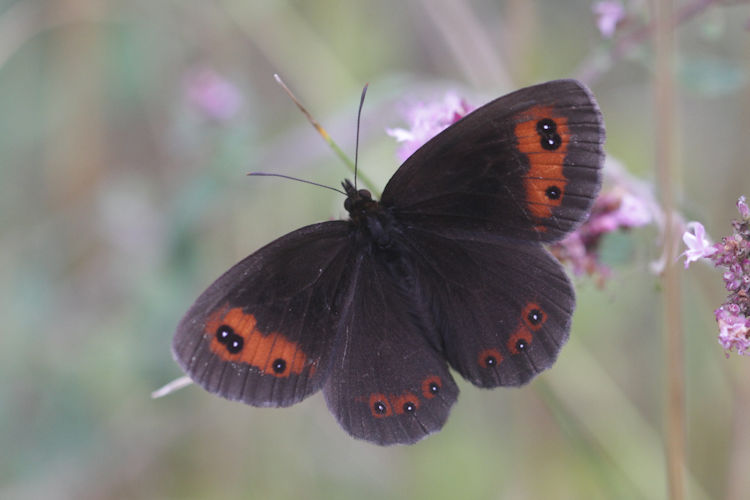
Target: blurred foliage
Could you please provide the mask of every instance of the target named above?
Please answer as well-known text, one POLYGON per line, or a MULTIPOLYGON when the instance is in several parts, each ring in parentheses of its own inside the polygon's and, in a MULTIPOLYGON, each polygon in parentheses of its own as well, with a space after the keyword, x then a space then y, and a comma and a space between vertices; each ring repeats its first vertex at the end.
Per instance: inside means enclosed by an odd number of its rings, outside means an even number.
MULTIPOLYGON (((608 151, 643 179, 653 179, 652 49, 646 36, 622 59, 605 64, 618 40, 601 40, 589 1, 530 0, 337 2, 333 1, 0 0, 0 312, 0 498, 14 498, 374 498, 655 499, 664 497, 662 312, 657 278, 647 268, 659 253, 655 231, 635 231, 610 245, 617 268, 604 290, 582 279, 571 339, 556 365, 525 388, 482 391, 462 382, 462 395, 443 431, 414 446, 383 449, 350 439, 335 423, 319 394, 288 410, 256 409, 225 401, 192 387, 155 401, 149 392, 181 374, 168 351, 173 329, 193 299, 227 267, 270 240, 297 227, 344 214, 341 196, 302 184, 244 176, 250 170, 286 173, 333 185, 349 174, 276 84, 272 73, 279 73, 343 149, 353 154, 356 108, 363 83, 371 82, 361 130, 360 166, 382 187, 397 167, 394 142, 383 130, 400 124, 399 105, 457 90, 475 105, 524 85, 578 74, 576 68, 598 68, 588 80, 601 103, 608 129, 608 151), (236 87, 242 100, 236 113, 225 119, 212 118, 187 98, 186 82, 195 68, 208 68, 236 87)), ((715 4, 679 26, 679 141, 681 204, 687 217, 701 219, 715 239, 728 232, 738 194, 750 195, 749 6, 715 4)), ((750 406, 750 359, 726 358, 717 343, 712 311, 724 298, 721 281, 713 269, 696 267, 683 277, 690 498, 743 498, 750 486, 750 434, 745 423, 750 406)))

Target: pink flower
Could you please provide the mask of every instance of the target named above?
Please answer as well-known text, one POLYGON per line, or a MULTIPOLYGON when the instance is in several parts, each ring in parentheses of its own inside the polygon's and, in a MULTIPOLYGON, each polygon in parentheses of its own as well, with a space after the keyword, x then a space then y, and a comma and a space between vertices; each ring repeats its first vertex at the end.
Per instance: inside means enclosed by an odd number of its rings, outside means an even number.
POLYGON ((737 207, 740 214, 743 219, 750 219, 750 209, 747 204, 745 196, 740 196, 737 202, 737 207))
POLYGON ((218 121, 225 121, 233 117, 239 110, 242 104, 242 95, 235 85, 210 68, 199 68, 190 72, 186 79, 186 92, 189 102, 208 117, 218 121))
POLYGON ((454 123, 474 109, 467 102, 454 93, 447 93, 442 101, 435 101, 427 103, 418 103, 409 108, 404 112, 405 118, 409 125, 408 129, 398 128, 386 129, 387 134, 404 143, 398 150, 398 156, 401 161, 405 160, 427 141, 449 126, 454 123))
POLYGON ((611 232, 621 228, 629 228, 638 227, 649 224, 654 219, 645 202, 633 194, 619 189, 613 189, 600 195, 591 213, 596 215, 587 222, 590 231, 601 233, 611 232))
POLYGON ((611 38, 614 34, 618 24, 625 18, 625 10, 622 4, 617 1, 599 1, 592 6, 592 10, 597 19, 596 21, 597 27, 604 38, 611 38))
POLYGON ((688 249, 680 255, 685 255, 685 268, 687 269, 690 263, 697 261, 702 258, 707 258, 717 252, 717 248, 714 247, 709 239, 705 235, 705 228, 701 223, 693 221, 687 224, 687 230, 682 237, 683 241, 688 249), (689 232, 692 228, 693 233, 689 232))
POLYGON ((627 228, 640 227, 649 224, 653 221, 653 216, 647 204, 644 200, 632 193, 624 193, 621 200, 620 206, 617 212, 618 226, 627 228))
POLYGON ((719 342, 729 354, 735 347, 740 355, 750 355, 750 298, 750 216, 744 197, 740 197, 736 205, 742 219, 732 221, 733 233, 729 236, 722 238, 721 242, 709 247, 702 225, 692 222, 696 234, 685 233, 683 238, 688 247, 686 263, 703 258, 709 258, 715 267, 723 269, 722 277, 729 294, 723 304, 713 312, 719 327, 719 342))
POLYGON ((724 304, 714 312, 719 328, 719 332, 718 341, 727 352, 727 356, 735 347, 739 355, 749 355, 748 351, 750 347, 750 320, 740 313, 740 308, 733 304, 728 305, 724 304))
POLYGON ((576 275, 586 274, 597 277, 602 286, 611 273, 608 267, 600 261, 599 252, 603 238, 608 234, 646 225, 653 221, 651 202, 645 195, 630 190, 626 183, 620 182, 618 178, 612 178, 613 185, 599 195, 595 202, 588 220, 564 239, 551 245, 550 250, 561 262, 570 264, 576 275))

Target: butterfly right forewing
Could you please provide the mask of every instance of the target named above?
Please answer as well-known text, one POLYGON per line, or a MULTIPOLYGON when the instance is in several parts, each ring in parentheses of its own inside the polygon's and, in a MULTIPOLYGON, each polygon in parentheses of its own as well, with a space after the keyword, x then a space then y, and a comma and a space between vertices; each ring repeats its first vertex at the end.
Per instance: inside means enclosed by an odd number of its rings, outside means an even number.
POLYGON ((599 189, 603 157, 604 128, 601 113, 590 91, 575 80, 557 80, 525 88, 499 98, 477 109, 434 137, 407 159, 390 180, 383 193, 382 204, 393 209, 403 224, 447 232, 462 231, 466 234, 484 233, 532 241, 553 241, 561 238, 585 219, 599 189))

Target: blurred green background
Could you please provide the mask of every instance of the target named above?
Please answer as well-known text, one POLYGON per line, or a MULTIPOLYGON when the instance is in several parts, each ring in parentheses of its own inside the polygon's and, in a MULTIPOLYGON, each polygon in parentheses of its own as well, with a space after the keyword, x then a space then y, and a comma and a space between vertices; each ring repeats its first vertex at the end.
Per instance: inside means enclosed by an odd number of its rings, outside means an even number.
MULTIPOLYGON (((663 447, 664 359, 660 281, 647 268, 659 254, 657 229, 651 226, 611 240, 605 249, 616 271, 603 290, 587 279, 577 279, 578 303, 571 338, 556 365, 525 388, 482 391, 461 381, 462 395, 443 431, 411 447, 380 448, 352 439, 338 427, 319 394, 288 410, 258 409, 225 401, 192 386, 162 399, 150 400, 150 392, 181 374, 168 349, 175 324, 199 293, 230 265, 272 239, 302 225, 344 215, 341 195, 297 183, 244 176, 250 170, 291 174, 335 186, 349 174, 271 77, 278 72, 345 151, 353 157, 357 103, 363 83, 370 83, 361 132, 360 166, 381 188, 397 167, 396 144, 384 128, 404 125, 399 112, 405 103, 439 97, 453 89, 475 106, 518 87, 560 77, 585 77, 601 104, 608 131, 607 151, 643 180, 654 180, 653 49, 647 36, 634 41, 621 59, 611 60, 621 43, 601 37, 589 1, 534 0, 337 2, 333 1, 163 0, 0 0, 0 409, 0 498, 263 498, 336 498, 657 499, 666 495, 663 447), (229 86, 230 110, 207 110, 191 94, 197 78, 215 78, 229 86)), ((750 193, 749 7, 745 3, 682 1, 677 6, 700 6, 695 16, 678 23, 678 162, 683 173, 674 179, 685 218, 701 220, 715 240, 729 233, 737 196, 750 193)), ((750 358, 725 357, 717 342, 713 310, 725 299, 719 271, 695 264, 683 277, 687 404, 688 498, 748 498, 750 460, 750 358)), ((648 21, 647 2, 628 2, 630 29, 648 21)))

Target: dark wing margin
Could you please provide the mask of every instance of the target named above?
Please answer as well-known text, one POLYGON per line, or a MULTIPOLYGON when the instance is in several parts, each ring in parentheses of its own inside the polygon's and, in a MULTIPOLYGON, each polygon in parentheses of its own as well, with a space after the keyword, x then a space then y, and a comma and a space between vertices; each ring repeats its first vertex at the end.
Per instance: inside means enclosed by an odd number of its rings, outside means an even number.
POLYGON ((272 242, 238 263, 213 283, 193 304, 178 325, 172 344, 173 356, 180 366, 198 385, 227 399, 241 401, 254 406, 288 406, 300 401, 321 388, 334 347, 338 310, 336 302, 341 287, 347 288, 347 270, 350 266, 348 223, 341 221, 329 221, 301 228, 272 242))

